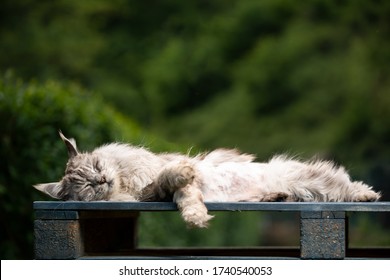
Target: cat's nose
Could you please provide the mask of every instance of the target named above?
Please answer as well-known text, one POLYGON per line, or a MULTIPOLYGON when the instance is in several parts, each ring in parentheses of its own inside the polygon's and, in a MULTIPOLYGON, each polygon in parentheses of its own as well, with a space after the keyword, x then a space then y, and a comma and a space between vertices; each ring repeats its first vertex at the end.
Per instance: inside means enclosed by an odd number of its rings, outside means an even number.
POLYGON ((106 177, 104 175, 100 176, 99 175, 95 177, 94 180, 97 184, 103 184, 107 182, 106 177))

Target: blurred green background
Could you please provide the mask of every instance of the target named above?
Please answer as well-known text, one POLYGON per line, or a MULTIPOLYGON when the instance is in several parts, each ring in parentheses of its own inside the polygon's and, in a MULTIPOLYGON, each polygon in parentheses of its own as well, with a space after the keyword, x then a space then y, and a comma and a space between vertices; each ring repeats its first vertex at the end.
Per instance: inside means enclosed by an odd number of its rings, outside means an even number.
MULTIPOLYGON (((154 1, 118 0, 1 0, 0 6, 0 258, 5 259, 33 259, 32 201, 49 199, 31 188, 33 184, 58 180, 62 175, 66 159, 66 152, 56 132, 60 129, 68 136, 76 138, 81 149, 86 150, 110 141, 123 141, 148 147, 153 151, 202 151, 220 147, 236 147, 247 153, 255 153, 260 161, 265 161, 275 153, 286 153, 304 158, 318 156, 345 165, 354 179, 365 181, 384 193, 383 201, 390 198, 390 2, 385 0, 368 1, 358 0, 343 1, 325 0, 301 1, 275 0, 154 1)), ((242 213, 217 213, 208 230, 187 230, 177 213, 146 214, 141 217, 140 246, 220 246, 298 245, 299 232, 293 218, 273 214, 242 213)), ((390 222, 388 217, 358 215, 352 219, 351 245, 390 246, 390 222)))

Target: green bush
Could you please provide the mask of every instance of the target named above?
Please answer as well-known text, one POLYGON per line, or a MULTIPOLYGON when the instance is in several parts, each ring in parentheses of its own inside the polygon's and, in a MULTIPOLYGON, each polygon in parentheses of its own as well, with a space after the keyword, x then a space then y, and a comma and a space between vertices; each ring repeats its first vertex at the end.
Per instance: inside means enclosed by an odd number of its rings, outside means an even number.
MULTIPOLYGON (((390 1, 340 1, 330 0, 300 1, 273 0, 253 1, 249 0, 211 1, 206 5, 201 1, 159 1, 153 9, 144 1, 63 1, 2 0, 0 11, 0 73, 12 68, 20 77, 41 81, 27 84, 8 78, 2 78, 0 92, 1 168, 0 191, 3 207, 14 210, 1 212, 1 238, 10 241, 1 245, 1 252, 9 252, 17 247, 23 252, 30 241, 23 244, 21 230, 26 227, 9 226, 4 222, 21 216, 10 216, 15 210, 31 214, 30 203, 23 210, 10 198, 11 190, 25 196, 21 201, 30 201, 31 183, 55 179, 61 174, 66 155, 57 134, 58 129, 77 139, 84 150, 109 140, 129 140, 159 149, 168 146, 156 147, 161 141, 146 142, 139 127, 115 111, 121 111, 165 139, 209 149, 216 147, 237 147, 246 152, 257 154, 260 160, 265 160, 276 153, 287 153, 305 158, 315 155, 332 159, 346 166, 354 179, 364 180, 383 192, 385 200, 389 200, 390 148, 390 96, 389 92, 390 48, 388 21, 390 10, 390 1), (104 101, 72 84, 64 86, 54 82, 40 83, 52 79, 60 81, 74 81, 90 89, 96 89, 105 97, 104 101), (107 102, 113 104, 116 110, 106 107, 107 102), (22 193, 22 186, 29 190, 22 193)), ((8 255, 23 256, 22 252, 8 255)), ((165 236, 154 231, 155 236, 165 236)))
POLYGON ((66 150, 58 135, 59 128, 68 136, 77 139, 81 150, 88 150, 97 145, 116 140, 139 144, 147 138, 135 123, 125 118, 108 106, 97 96, 73 84, 63 85, 52 81, 42 84, 34 82, 25 83, 14 78, 9 74, 0 79, 0 182, 0 192, 1 234, 0 255, 4 258, 32 258, 32 219, 33 215, 32 206, 33 200, 48 199, 35 190, 31 185, 42 182, 56 181, 62 176, 67 157, 66 150))

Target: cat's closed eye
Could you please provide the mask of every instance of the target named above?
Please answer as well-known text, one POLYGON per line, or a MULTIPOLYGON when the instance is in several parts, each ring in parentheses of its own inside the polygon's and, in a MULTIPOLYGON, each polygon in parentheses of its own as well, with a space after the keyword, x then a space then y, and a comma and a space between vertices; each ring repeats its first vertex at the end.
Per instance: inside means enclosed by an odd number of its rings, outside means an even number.
POLYGON ((95 160, 94 164, 93 165, 94 170, 98 172, 101 172, 102 171, 102 167, 100 162, 99 160, 95 160))

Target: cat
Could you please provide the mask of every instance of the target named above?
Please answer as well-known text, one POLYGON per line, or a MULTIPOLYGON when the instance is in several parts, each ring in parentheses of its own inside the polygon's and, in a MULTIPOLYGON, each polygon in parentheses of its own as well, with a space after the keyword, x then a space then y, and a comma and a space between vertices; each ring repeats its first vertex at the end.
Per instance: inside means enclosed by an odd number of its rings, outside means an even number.
POLYGON ((75 140, 66 138, 60 131, 60 135, 67 148, 69 158, 63 178, 58 182, 34 185, 35 188, 54 198, 62 200, 85 201, 174 201, 177 205, 185 222, 191 227, 207 227, 209 221, 212 217, 208 212, 204 202, 266 202, 279 201, 328 202, 377 201, 381 195, 363 182, 353 182, 343 167, 339 167, 331 162, 318 160, 303 162, 284 156, 275 156, 267 163, 254 162, 255 156, 248 154, 244 154, 234 149, 219 149, 191 157, 183 154, 168 153, 156 154, 144 148, 118 143, 108 144, 97 148, 91 152, 82 153, 78 151, 75 140))

